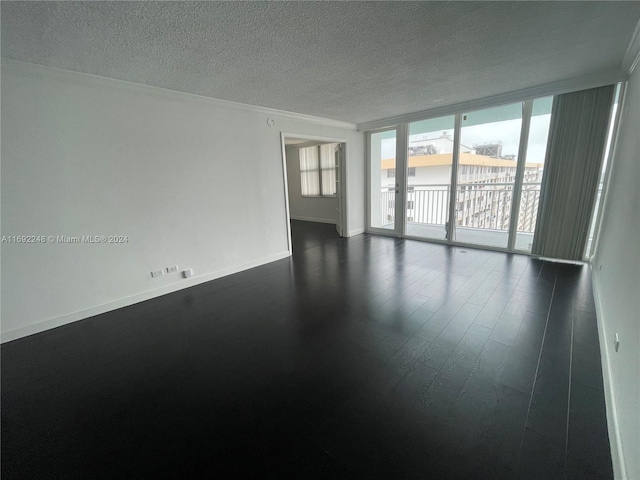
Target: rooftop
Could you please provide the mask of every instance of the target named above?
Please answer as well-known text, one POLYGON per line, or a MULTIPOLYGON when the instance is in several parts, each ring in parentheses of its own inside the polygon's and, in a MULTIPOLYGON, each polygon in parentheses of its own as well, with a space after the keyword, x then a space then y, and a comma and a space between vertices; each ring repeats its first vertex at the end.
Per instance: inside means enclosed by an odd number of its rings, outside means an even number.
MULTIPOLYGON (((459 164, 467 166, 515 167, 517 163, 515 160, 499 159, 491 157, 469 153, 460 153, 459 164)), ((452 154, 435 154, 433 155, 427 155, 409 156, 409 167, 444 166, 452 165, 452 154)), ((381 160, 381 169, 388 169, 395 168, 395 159, 389 158, 381 160)), ((533 168, 542 167, 543 163, 537 163, 527 162, 525 167, 533 168)))

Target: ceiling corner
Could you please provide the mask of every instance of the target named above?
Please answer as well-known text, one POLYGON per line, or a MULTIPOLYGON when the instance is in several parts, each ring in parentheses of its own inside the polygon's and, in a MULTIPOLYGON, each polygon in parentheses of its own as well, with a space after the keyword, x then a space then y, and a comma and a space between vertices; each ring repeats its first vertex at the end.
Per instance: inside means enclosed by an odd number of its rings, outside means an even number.
POLYGON ((630 75, 634 70, 640 61, 640 19, 637 24, 626 51, 624 56, 623 61, 621 66, 625 73, 630 75))

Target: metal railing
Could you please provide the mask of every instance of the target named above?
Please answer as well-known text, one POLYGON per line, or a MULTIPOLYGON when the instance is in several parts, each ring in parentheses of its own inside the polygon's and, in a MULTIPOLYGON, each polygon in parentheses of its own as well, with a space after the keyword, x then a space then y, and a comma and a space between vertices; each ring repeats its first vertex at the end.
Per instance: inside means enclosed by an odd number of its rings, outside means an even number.
POLYGON ((534 233, 535 231, 536 224, 540 199, 541 185, 540 183, 525 183, 522 184, 522 189, 520 205, 520 214, 518 220, 518 224, 517 231, 525 233, 534 233))
MULTIPOLYGON (((456 193, 456 226, 469 228, 508 231, 513 200, 513 183, 495 183, 477 184, 459 184, 456 193)), ((445 184, 435 184, 433 185, 412 185, 407 193, 407 201, 406 218, 409 223, 432 225, 445 225, 448 218, 450 187, 445 184)), ((522 189, 517 231, 525 233, 534 233, 540 196, 540 183, 524 183, 522 189)), ((382 225, 393 223, 395 219, 395 190, 383 188, 380 197, 381 204, 382 225)))
POLYGON ((456 201, 456 226, 479 229, 508 230, 513 193, 513 184, 467 184, 458 186, 456 201))
POLYGON ((382 189, 380 199, 381 225, 386 225, 394 223, 395 219, 395 189, 382 189))
POLYGON ((407 197, 407 220, 413 223, 417 223, 441 225, 445 225, 448 218, 448 214, 450 190, 446 185, 434 185, 430 186, 424 185, 414 185, 412 191, 409 191, 407 197))

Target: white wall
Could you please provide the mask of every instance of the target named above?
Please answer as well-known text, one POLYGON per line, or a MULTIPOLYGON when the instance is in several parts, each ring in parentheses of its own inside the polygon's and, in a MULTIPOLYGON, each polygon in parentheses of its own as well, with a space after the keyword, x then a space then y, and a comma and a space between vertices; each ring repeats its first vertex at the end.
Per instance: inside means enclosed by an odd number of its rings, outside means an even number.
POLYGON ((629 81, 620 122, 619 132, 615 147, 596 251, 592 261, 595 293, 598 307, 606 393, 613 461, 616 478, 640 479, 640 197, 639 193, 640 179, 640 77, 640 68, 636 68, 629 81), (616 332, 620 337, 620 347, 617 353, 613 347, 616 332))
POLYGON ((337 206, 337 199, 333 197, 303 197, 301 191, 300 161, 298 148, 294 146, 286 146, 288 181, 290 215, 292 219, 331 223, 336 223, 337 214, 336 210, 337 206))
POLYGON ((6 341, 287 256, 288 249, 281 140, 280 131, 347 139, 348 233, 364 230, 364 135, 347 125, 265 109, 253 108, 160 89, 2 59, 2 235, 127 235, 128 244, 2 244, 2 340, 6 341), (174 273, 151 279, 150 271, 173 265, 193 268, 195 277, 187 280, 174 273), (267 125, 268 117, 276 120, 273 128, 267 125))

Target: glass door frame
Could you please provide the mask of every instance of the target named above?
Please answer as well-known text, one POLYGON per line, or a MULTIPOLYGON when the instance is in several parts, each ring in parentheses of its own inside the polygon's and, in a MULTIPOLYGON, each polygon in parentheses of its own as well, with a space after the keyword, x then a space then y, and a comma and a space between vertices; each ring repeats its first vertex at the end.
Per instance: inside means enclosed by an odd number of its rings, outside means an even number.
POLYGON ((456 128, 454 136, 454 153, 451 184, 451 201, 449 213, 449 218, 454 220, 449 222, 448 239, 447 244, 489 250, 516 253, 530 253, 523 250, 515 250, 515 246, 520 203, 526 160, 526 156, 532 112, 533 99, 490 106, 481 109, 471 110, 456 114, 456 128), (518 153, 512 198, 509 214, 509 228, 507 232, 507 247, 468 243, 455 240, 455 207, 458 192, 457 186, 460 151, 462 120, 462 116, 466 114, 484 110, 517 103, 521 104, 522 112, 520 134, 518 145, 518 153))
POLYGON ((522 102, 523 106, 521 126, 520 139, 518 151, 517 163, 513 197, 510 214, 510 220, 508 238, 507 251, 514 252, 530 253, 523 250, 516 250, 515 247, 520 209, 523 183, 526 164, 526 159, 530 130, 533 107, 533 98, 522 102))
POLYGON ((408 165, 409 123, 404 123, 372 130, 366 132, 367 184, 368 188, 366 213, 367 217, 367 232, 383 235, 426 241, 448 245, 524 254, 530 254, 530 252, 515 249, 518 220, 526 161, 526 157, 532 113, 532 109, 534 98, 517 102, 510 102, 484 107, 489 108, 516 103, 522 103, 522 119, 515 179, 510 215, 507 248, 460 242, 453 240, 455 227, 455 211, 457 200, 458 174, 460 155, 461 129, 463 112, 454 113, 453 156, 449 197, 447 236, 446 240, 436 239, 430 239, 406 235, 406 210, 408 165), (371 135, 392 130, 396 131, 396 167, 395 220, 393 229, 376 228, 371 226, 371 167, 371 135))
POLYGON ((407 172, 408 171, 406 162, 408 146, 408 124, 401 124, 373 130, 366 132, 366 155, 367 203, 366 207, 367 225, 366 231, 375 234, 397 237, 405 237, 406 198, 407 172), (394 229, 371 227, 372 186, 371 181, 372 176, 371 151, 371 138, 373 134, 386 132, 395 131, 396 135, 395 169, 396 175, 394 210, 394 229))
POLYGON ((445 243, 452 245, 457 243, 454 241, 455 235, 455 209, 457 201, 458 174, 460 151, 462 120, 462 113, 457 113, 454 117, 454 129, 451 174, 449 198, 449 202, 447 228, 447 233, 445 243))

